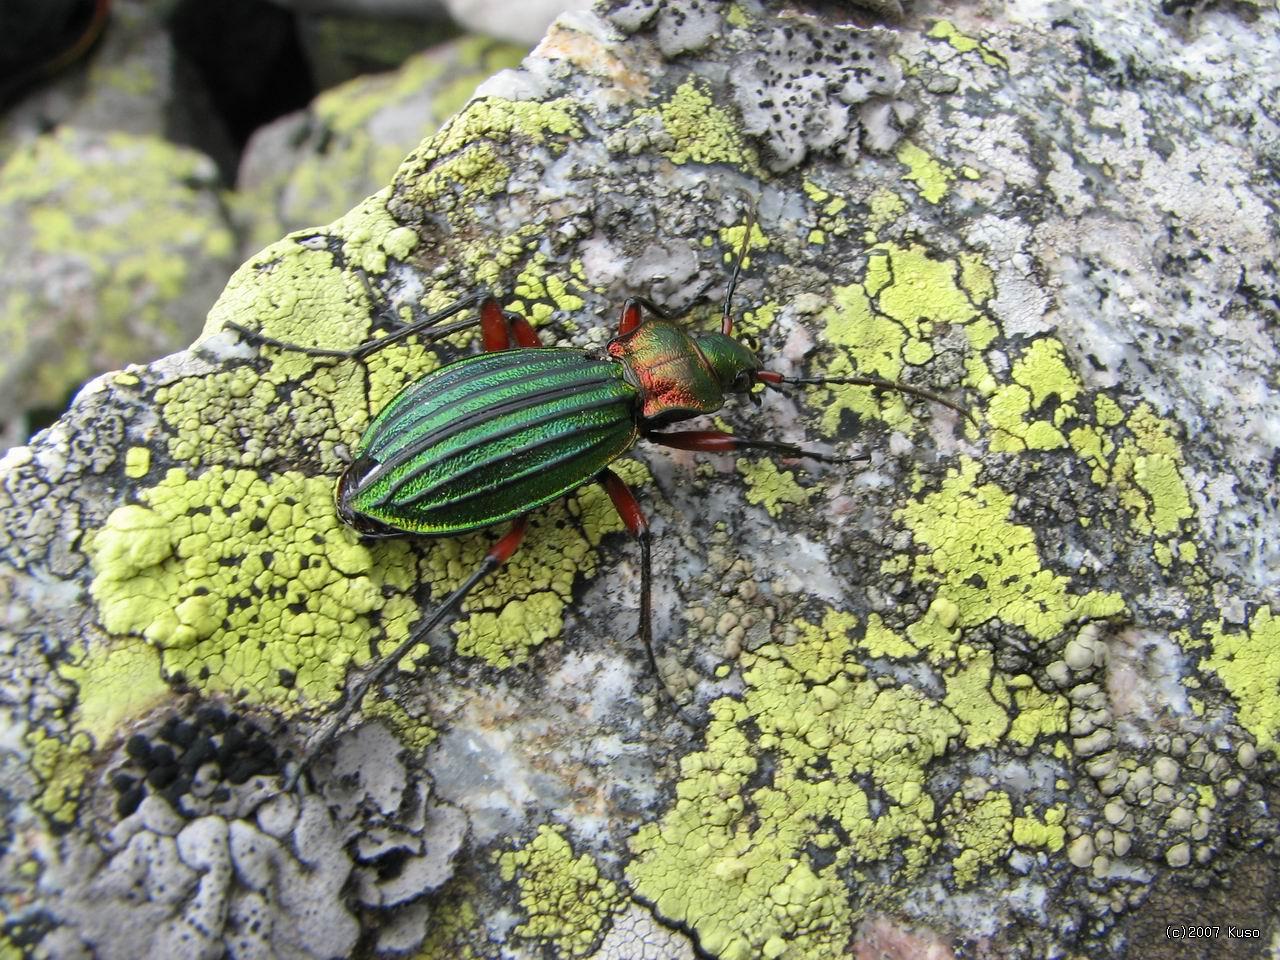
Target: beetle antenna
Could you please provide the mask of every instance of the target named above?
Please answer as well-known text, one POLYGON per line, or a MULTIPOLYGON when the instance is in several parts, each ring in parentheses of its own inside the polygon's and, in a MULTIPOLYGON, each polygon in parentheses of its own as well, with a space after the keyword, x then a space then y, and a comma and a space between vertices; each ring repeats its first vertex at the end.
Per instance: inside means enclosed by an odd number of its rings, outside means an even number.
POLYGON ((951 409, 967 419, 976 427, 981 427, 977 419, 968 409, 958 402, 940 393, 894 380, 865 376, 819 377, 790 377, 772 371, 762 370, 756 372, 756 378, 770 387, 777 388, 783 385, 852 385, 868 386, 880 390, 890 390, 936 403, 951 409))
POLYGON ((750 245, 751 235, 756 223, 756 208, 754 202, 747 196, 746 224, 741 244, 737 253, 724 300, 722 319, 722 333, 727 336, 732 335, 733 321, 731 307, 732 298, 738 281, 742 265, 750 245))

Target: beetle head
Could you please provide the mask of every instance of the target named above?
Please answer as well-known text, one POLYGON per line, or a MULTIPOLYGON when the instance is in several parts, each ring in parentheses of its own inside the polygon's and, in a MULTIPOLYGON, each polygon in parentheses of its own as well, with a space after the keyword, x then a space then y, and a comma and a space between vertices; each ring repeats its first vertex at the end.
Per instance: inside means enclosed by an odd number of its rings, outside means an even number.
POLYGON ((695 344, 708 363, 723 393, 746 393, 756 382, 755 373, 762 368, 761 362, 750 348, 733 337, 722 333, 709 333, 694 337, 695 344))

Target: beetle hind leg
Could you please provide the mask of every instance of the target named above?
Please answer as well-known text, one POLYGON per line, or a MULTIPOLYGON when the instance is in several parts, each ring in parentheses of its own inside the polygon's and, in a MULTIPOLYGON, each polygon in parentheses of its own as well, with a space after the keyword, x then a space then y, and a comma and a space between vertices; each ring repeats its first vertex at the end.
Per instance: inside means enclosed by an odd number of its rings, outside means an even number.
POLYGON ((515 520, 510 530, 494 544, 472 574, 434 609, 430 615, 415 625, 406 638, 388 655, 383 657, 352 685, 346 693, 341 706, 329 720, 315 742, 307 747, 306 754, 286 783, 286 789, 291 789, 305 772, 310 762, 335 740, 354 712, 358 710, 370 689, 381 682, 409 651, 425 641, 430 632, 448 615, 457 609, 468 594, 483 580, 506 562, 518 548, 523 540, 527 529, 528 517, 524 515, 515 520))
MULTIPOLYGON (((431 342, 475 326, 477 321, 469 318, 442 325, 441 322, 491 299, 487 292, 480 292, 459 300, 439 311, 418 316, 411 322, 383 335, 373 337, 349 349, 333 349, 301 345, 271 337, 235 322, 227 322, 224 326, 237 332, 247 341, 313 357, 343 360, 362 360, 388 346, 416 336, 424 342, 431 342)), ((377 311, 385 316, 387 311, 385 305, 380 304, 377 311)), ((372 291, 366 278, 362 276, 367 290, 372 291)))

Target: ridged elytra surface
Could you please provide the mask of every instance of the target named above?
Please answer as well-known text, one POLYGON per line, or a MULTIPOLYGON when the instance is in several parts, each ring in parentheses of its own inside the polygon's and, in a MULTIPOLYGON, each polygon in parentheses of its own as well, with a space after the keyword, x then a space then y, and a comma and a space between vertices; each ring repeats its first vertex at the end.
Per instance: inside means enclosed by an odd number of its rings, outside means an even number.
POLYGON ((640 434, 637 425, 638 392, 624 380, 621 365, 572 349, 520 349, 480 354, 451 363, 405 388, 379 413, 362 439, 343 485, 347 508, 396 529, 419 534, 449 535, 482 528, 519 516, 586 483, 634 444, 640 434))

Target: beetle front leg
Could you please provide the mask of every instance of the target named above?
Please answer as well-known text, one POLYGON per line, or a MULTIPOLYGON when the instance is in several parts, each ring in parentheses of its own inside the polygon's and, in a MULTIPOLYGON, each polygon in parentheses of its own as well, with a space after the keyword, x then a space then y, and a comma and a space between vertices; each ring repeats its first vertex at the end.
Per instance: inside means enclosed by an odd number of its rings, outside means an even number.
POLYGON ((644 433, 645 438, 659 444, 676 449, 716 453, 726 453, 750 449, 764 450, 789 457, 810 459, 828 463, 848 463, 869 461, 869 457, 864 454, 844 456, 823 453, 791 443, 743 438, 718 430, 651 432, 644 433))
POLYGON ((643 310, 647 310, 663 321, 674 322, 677 318, 676 314, 660 306, 646 297, 631 297, 624 301, 620 314, 618 329, 616 336, 621 336, 629 333, 641 324, 644 319, 643 310))
POLYGON ((646 519, 636 498, 624 481, 611 469, 606 468, 598 474, 596 480, 602 485, 628 530, 639 542, 641 557, 641 588, 639 618, 639 631, 651 669, 664 693, 684 721, 692 725, 695 721, 686 711, 668 685, 658 665, 653 646, 651 604, 651 533, 646 519))

